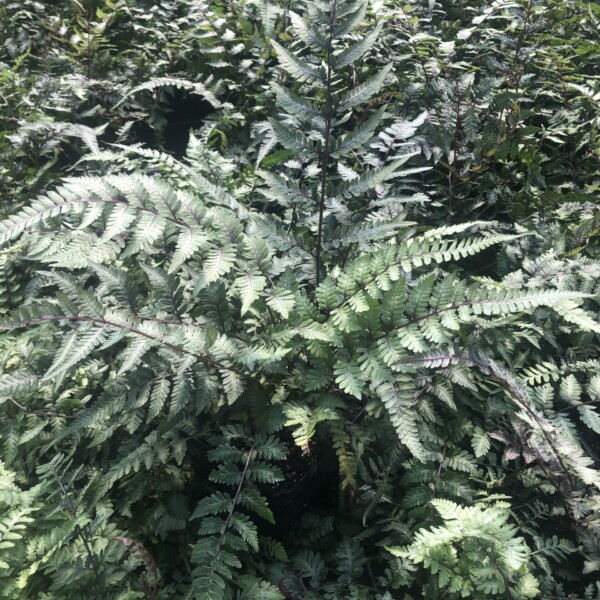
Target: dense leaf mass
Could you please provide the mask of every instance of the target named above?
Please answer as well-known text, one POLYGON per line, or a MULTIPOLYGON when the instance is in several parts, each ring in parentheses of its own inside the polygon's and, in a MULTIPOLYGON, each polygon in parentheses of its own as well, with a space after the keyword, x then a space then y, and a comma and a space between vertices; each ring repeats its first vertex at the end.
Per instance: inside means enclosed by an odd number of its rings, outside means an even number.
POLYGON ((407 0, 177 0, 22 0, 0 2, 0 597, 8 599, 221 600, 600 599, 600 259, 600 137, 600 6, 577 0, 407 0))

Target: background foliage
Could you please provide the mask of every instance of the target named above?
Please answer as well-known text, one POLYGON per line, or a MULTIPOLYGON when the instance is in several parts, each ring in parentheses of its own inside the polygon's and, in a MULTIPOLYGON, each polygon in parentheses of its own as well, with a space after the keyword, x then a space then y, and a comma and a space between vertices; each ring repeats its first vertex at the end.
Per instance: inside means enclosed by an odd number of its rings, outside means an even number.
POLYGON ((600 61, 598 5, 571 0, 456 1, 322 0, 304 3, 271 0, 45 1, 0 2, 0 212, 0 588, 5 598, 287 599, 497 598, 600 599, 600 442, 598 195, 600 61))

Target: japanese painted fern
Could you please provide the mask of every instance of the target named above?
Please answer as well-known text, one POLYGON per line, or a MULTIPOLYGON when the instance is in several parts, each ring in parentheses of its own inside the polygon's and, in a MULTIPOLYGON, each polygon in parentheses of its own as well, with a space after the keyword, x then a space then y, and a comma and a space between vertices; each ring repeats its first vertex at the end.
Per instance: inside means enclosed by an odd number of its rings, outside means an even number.
POLYGON ((553 586, 551 563, 575 551, 574 541, 557 541, 555 515, 570 520, 588 572, 598 568, 598 472, 570 416, 576 410, 587 427, 600 432, 600 418, 592 405, 600 396, 600 386, 592 368, 536 364, 536 357, 573 331, 591 342, 600 330, 590 303, 598 292, 597 281, 565 259, 561 265, 570 275, 538 281, 521 269, 497 279, 468 276, 467 267, 478 253, 514 252, 533 234, 523 228, 485 220, 433 227, 420 219, 427 196, 419 190, 427 164, 411 137, 427 117, 405 124, 405 135, 393 114, 368 102, 395 78, 393 66, 369 60, 384 28, 363 0, 318 0, 289 15, 294 43, 271 42, 281 74, 269 87, 279 112, 265 123, 250 184, 240 186, 231 161, 193 138, 185 161, 131 147, 111 152, 105 174, 71 178, 0 223, 0 298, 5 298, 0 317, 0 400, 11 424, 3 432, 5 460, 0 476, 6 483, 0 502, 9 507, 0 529, 14 552, 9 561, 0 553, 0 581, 7 581, 10 598, 45 590, 123 598, 393 598, 396 590, 427 590, 428 597, 529 598, 553 586), (325 471, 338 488, 334 515, 304 514, 294 539, 272 533, 280 499, 325 471), (56 537, 25 537, 35 513, 56 506, 56 537), (13 460, 39 473, 39 487, 20 490, 9 468, 13 460), (539 506, 514 506, 511 495, 529 498, 540 491, 539 506), (403 143, 384 144, 394 126, 403 143), (552 523, 545 534, 532 525, 545 518, 552 523), (25 555, 32 566, 13 581, 25 555), (153 161, 156 175, 142 174, 146 161, 153 161))

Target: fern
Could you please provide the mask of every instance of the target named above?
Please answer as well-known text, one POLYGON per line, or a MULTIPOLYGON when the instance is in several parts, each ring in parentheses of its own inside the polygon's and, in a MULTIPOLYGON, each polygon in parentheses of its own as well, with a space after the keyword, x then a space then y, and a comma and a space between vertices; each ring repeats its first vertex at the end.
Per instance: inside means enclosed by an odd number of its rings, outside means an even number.
POLYGON ((160 3, 149 11, 138 3, 96 3, 97 12, 26 2, 3 7, 0 20, 16 34, 1 49, 0 95, 9 120, 1 145, 3 205, 0 226, 0 482, 0 577, 6 597, 273 599, 319 598, 385 600, 397 597, 595 597, 584 576, 598 570, 598 400, 598 251, 596 91, 580 74, 591 73, 598 12, 591 6, 502 2, 494 6, 319 0, 285 8, 272 1, 160 3), (168 128, 167 89, 200 96, 216 110, 191 126, 187 154, 174 156, 138 143, 146 125, 159 136, 168 128), (54 75, 42 84, 31 78, 42 70, 54 75), (48 33, 35 32, 32 14, 48 33))
POLYGON ((517 598, 532 598, 538 595, 539 591, 534 578, 527 568, 527 556, 529 551, 522 538, 515 537, 513 527, 507 523, 509 516, 509 505, 499 503, 495 505, 464 508, 446 500, 435 500, 431 502, 444 520, 444 525, 430 530, 421 530, 412 545, 405 549, 389 548, 391 552, 398 556, 406 557, 415 562, 422 562, 435 576, 430 588, 433 594, 436 587, 451 593, 457 593, 463 596, 480 597, 487 595, 499 595, 517 598), (459 575, 462 569, 474 575, 478 582, 475 588, 470 579, 459 575))
POLYGON ((203 96, 206 100, 210 102, 213 107, 217 108, 221 106, 221 103, 214 94, 207 86, 210 82, 203 83, 190 81, 184 79, 172 77, 159 77, 151 79, 136 87, 128 91, 127 95, 122 98, 120 103, 126 102, 127 98, 136 94, 142 91, 154 91, 161 88, 168 87, 174 87, 180 89, 184 89, 196 94, 203 96))
MULTIPOLYGON (((210 461, 219 462, 218 470, 213 471, 209 478, 223 484, 236 485, 234 496, 219 491, 201 500, 191 518, 202 519, 199 531, 201 538, 195 545, 192 554, 192 559, 199 564, 194 571, 193 593, 196 597, 209 598, 225 598, 226 584, 234 579, 233 570, 241 568, 242 563, 238 557, 239 552, 258 551, 259 547, 257 528, 247 515, 236 509, 238 504, 273 523, 273 516, 266 503, 266 499, 252 487, 252 481, 275 483, 282 478, 277 467, 268 465, 265 461, 282 460, 285 456, 285 449, 276 438, 257 435, 250 446, 241 450, 234 446, 224 447, 225 442, 232 444, 248 441, 249 431, 242 426, 222 428, 222 437, 213 437, 212 442, 216 447, 209 455, 210 461)), ((265 581, 254 585, 269 586, 265 581)))

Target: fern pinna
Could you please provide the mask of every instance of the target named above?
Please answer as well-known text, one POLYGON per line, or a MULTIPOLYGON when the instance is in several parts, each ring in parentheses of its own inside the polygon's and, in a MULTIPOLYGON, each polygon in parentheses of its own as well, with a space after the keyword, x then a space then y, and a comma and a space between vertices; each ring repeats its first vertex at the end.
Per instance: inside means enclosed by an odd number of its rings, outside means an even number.
MULTIPOLYGON (((600 394, 593 359, 536 365, 538 358, 574 333, 591 342, 600 330, 593 311, 597 290, 595 262, 555 257, 555 277, 535 278, 546 256, 495 279, 467 274, 472 256, 502 252, 508 264, 535 236, 526 227, 479 220, 443 226, 429 226, 422 180, 430 167, 413 137, 428 116, 403 121, 368 100, 395 80, 394 65, 368 60, 385 28, 364 0, 315 1, 288 15, 295 42, 270 42, 280 70, 265 99, 276 102, 278 113, 260 126, 262 138, 245 156, 247 170, 237 175, 235 150, 209 148, 211 125, 192 138, 185 161, 133 146, 100 151, 89 157, 104 173, 70 178, 0 223, 4 288, 17 297, 0 316, 2 410, 11 418, 2 430, 6 464, 0 474, 11 492, 0 499, 11 508, 1 526, 35 568, 24 571, 9 593, 63 593, 130 598, 388 598, 424 592, 430 597, 535 597, 539 590, 556 591, 578 568, 589 573, 598 568, 598 472, 571 416, 578 411, 583 424, 598 432, 600 420, 593 406, 600 394), (335 508, 312 500, 291 536, 269 530, 281 485, 298 491, 334 456, 335 508), (40 510, 52 537, 52 506, 65 514, 61 552, 50 551, 48 538, 27 540, 32 514, 40 510), (582 560, 554 578, 553 567, 575 551, 582 560), (15 483, 17 470, 39 480, 39 487, 23 490, 15 483), (573 525, 566 540, 561 519, 573 525)), ((21 562, 0 559, 0 578, 13 578, 21 562)))

